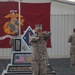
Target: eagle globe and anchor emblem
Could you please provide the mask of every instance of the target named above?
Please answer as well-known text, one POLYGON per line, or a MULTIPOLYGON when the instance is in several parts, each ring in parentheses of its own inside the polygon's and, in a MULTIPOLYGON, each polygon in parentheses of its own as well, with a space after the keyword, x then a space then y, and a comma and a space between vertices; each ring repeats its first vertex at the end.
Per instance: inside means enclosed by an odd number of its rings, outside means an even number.
MULTIPOLYGON (((17 10, 10 10, 10 13, 7 15, 3 17, 6 18, 11 18, 11 20, 5 23, 3 27, 5 33, 9 35, 9 34, 14 35, 15 30, 18 30, 19 28, 19 13, 18 15, 17 10)), ((25 24, 23 24, 25 20, 24 21, 24 17, 20 15, 20 25, 23 26, 25 24)))

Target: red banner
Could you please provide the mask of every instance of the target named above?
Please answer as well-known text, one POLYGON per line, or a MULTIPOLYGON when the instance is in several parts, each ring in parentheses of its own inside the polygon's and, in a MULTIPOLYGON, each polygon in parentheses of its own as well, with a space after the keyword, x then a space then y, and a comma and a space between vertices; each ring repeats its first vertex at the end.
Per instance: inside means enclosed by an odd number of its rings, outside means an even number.
MULTIPOLYGON (((50 31, 50 9, 51 3, 21 3, 21 31, 22 35, 24 30, 25 31, 29 25, 30 26, 31 26, 33 30, 35 28, 35 24, 42 24, 43 26, 43 31, 50 31)), ((10 35, 8 34, 13 35, 14 33, 13 32, 14 26, 10 31, 11 26, 8 24, 12 23, 11 20, 13 16, 14 18, 14 16, 11 15, 10 11, 13 10, 17 10, 17 12, 15 12, 15 17, 17 19, 18 19, 19 15, 18 17, 18 3, 16 2, 0 2, 0 37, 4 36, 5 35, 10 35)), ((9 43, 9 38, 2 40, 0 40, 0 48, 10 48, 11 47, 9 43)), ((51 38, 48 43, 48 47, 51 47, 51 38)), ((17 24, 15 27, 17 28, 17 24)))
MULTIPOLYGON (((11 33, 12 33, 9 28, 8 26, 8 22, 12 19, 10 18, 12 17, 8 16, 9 15, 11 10, 18 10, 18 3, 17 2, 13 3, 15 2, 0 2, 0 38, 11 33), (6 17, 7 16, 9 17, 6 17)), ((9 40, 11 39, 7 38, 6 39, 0 40, 0 48, 10 48, 12 46, 9 44, 9 40)))

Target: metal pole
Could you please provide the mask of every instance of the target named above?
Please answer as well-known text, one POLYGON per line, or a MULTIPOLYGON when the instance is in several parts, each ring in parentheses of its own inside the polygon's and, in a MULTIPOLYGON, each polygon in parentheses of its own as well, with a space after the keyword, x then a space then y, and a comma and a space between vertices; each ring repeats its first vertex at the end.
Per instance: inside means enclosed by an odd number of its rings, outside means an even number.
POLYGON ((18 5, 19 9, 19 36, 21 36, 21 30, 20 19, 21 12, 20 5, 20 0, 19 1, 18 3, 19 7, 18 5))

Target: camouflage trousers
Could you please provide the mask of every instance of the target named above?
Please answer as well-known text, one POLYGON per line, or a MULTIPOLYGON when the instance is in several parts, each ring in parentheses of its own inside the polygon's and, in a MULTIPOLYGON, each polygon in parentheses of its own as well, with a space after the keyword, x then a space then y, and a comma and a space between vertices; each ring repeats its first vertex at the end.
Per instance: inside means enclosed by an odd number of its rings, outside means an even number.
POLYGON ((71 62, 71 66, 75 66, 75 54, 73 53, 70 54, 71 62))
POLYGON ((33 75, 46 75, 47 65, 47 64, 46 60, 35 60, 37 61, 32 61, 32 69, 33 75))
POLYGON ((71 62, 70 67, 75 66, 75 45, 73 46, 71 46, 70 49, 70 54, 71 62))

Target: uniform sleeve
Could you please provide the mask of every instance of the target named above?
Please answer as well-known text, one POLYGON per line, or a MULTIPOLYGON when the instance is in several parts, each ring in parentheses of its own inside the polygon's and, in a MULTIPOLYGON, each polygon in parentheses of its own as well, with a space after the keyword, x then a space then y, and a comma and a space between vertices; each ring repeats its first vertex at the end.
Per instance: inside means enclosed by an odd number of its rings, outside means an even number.
POLYGON ((37 42, 39 38, 39 37, 34 36, 30 36, 29 41, 32 42, 37 42))
POLYGON ((44 39, 46 40, 52 35, 50 34, 52 33, 48 32, 44 35, 44 39))
POLYGON ((70 35, 68 39, 68 42, 71 43, 72 41, 72 36, 70 35))

